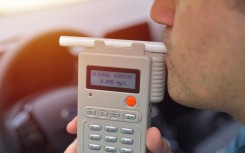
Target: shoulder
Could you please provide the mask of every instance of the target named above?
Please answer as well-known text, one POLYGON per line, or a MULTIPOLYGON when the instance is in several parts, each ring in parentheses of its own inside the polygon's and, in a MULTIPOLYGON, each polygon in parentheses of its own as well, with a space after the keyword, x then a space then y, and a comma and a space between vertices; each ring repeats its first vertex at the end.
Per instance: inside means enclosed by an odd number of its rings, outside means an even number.
POLYGON ((231 143, 228 147, 226 153, 245 153, 245 127, 243 126, 240 130, 240 131, 236 137, 231 143))

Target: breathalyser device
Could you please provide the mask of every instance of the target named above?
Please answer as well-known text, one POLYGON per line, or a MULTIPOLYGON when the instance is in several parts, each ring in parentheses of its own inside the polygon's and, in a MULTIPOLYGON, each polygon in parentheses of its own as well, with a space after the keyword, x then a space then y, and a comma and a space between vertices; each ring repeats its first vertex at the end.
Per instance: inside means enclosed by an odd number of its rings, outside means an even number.
POLYGON ((60 46, 81 46, 87 48, 79 53, 78 64, 78 129, 77 133, 78 139, 78 153, 95 153, 99 152, 106 153, 146 153, 146 132, 150 124, 151 103, 161 102, 164 97, 165 75, 165 69, 164 56, 166 49, 162 42, 156 42, 124 40, 80 37, 61 36, 60 41, 60 46))

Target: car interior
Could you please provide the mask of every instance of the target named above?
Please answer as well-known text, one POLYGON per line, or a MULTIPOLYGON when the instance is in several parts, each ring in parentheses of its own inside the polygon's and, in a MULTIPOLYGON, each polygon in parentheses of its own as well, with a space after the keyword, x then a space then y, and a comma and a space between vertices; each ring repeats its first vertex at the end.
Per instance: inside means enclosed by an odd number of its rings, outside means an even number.
MULTIPOLYGON (((0 30, 0 153, 62 153, 66 148, 76 137, 76 135, 67 134, 66 125, 77 115, 77 103, 78 59, 77 54, 84 49, 80 47, 61 47, 58 42, 60 36, 64 35, 71 36, 94 37, 135 40, 154 41, 162 41, 155 35, 159 35, 159 25, 153 25, 152 21, 140 18, 139 20, 127 18, 130 20, 121 19, 120 26, 112 21, 107 23, 101 27, 104 31, 91 33, 89 30, 77 29, 78 23, 82 27, 83 20, 75 22, 77 18, 73 20, 72 26, 59 26, 54 24, 47 28, 51 22, 57 22, 52 20, 45 23, 46 27, 41 30, 36 27, 36 32, 30 33, 17 45, 11 43, 21 38, 17 37, 9 38, 20 21, 16 19, 25 16, 29 23, 33 23, 33 28, 31 31, 35 31, 35 21, 32 16, 29 22, 28 19, 31 15, 44 14, 59 15, 59 11, 72 16, 68 19, 64 17, 62 25, 69 21, 72 17, 79 13, 86 13, 85 9, 88 5, 100 8, 101 2, 116 13, 118 13, 117 8, 123 9, 111 0, 92 0, 88 2, 76 1, 71 4, 48 8, 42 10, 11 14, 12 15, 1 14, 1 6, 0 9, 0 25, 4 25, 7 28, 0 30), (9 20, 16 20, 15 24, 5 22, 9 20), (1 34, 7 36, 1 38, 1 34), (7 31, 8 26, 11 30, 7 31), (112 9, 113 4, 116 6, 112 9)), ((232 117, 224 113, 196 109, 183 106, 173 101, 166 90, 164 101, 152 105, 151 126, 155 126, 159 128, 162 134, 162 137, 166 138, 173 153, 220 153, 224 152, 225 148, 237 133, 241 125, 235 121, 232 117)), ((138 6, 139 4, 144 3, 150 4, 140 8, 147 12, 149 11, 151 1, 147 2, 140 0, 135 0, 132 5, 138 6)), ((119 3, 124 5, 125 10, 129 9, 132 1, 121 0, 119 3)), ((94 8, 88 11, 93 12, 94 8)), ((96 26, 91 23, 91 27, 96 26)), ((43 26, 38 23, 38 26, 43 26)))

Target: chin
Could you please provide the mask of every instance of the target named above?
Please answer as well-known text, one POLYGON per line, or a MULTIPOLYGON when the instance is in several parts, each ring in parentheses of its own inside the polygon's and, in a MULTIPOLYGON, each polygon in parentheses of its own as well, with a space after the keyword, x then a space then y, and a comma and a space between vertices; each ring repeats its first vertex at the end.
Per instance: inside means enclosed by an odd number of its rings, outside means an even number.
POLYGON ((168 91, 169 95, 173 101, 174 100, 177 103, 181 105, 182 105, 193 108, 199 109, 203 109, 200 105, 200 104, 193 96, 187 95, 187 89, 181 88, 177 85, 179 84, 171 83, 173 84, 169 83, 168 84, 168 91))

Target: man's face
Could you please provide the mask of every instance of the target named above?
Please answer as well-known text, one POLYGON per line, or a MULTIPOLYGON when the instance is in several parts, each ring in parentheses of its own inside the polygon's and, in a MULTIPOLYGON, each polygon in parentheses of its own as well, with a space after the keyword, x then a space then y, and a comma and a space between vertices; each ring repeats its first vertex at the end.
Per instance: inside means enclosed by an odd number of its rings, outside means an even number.
MULTIPOLYGON (((233 113, 238 105, 232 104, 235 100, 237 104, 244 102, 245 88, 245 12, 239 7, 238 0, 221 0, 217 1, 213 0, 155 0, 151 11, 151 15, 154 20, 159 23, 167 26, 164 33, 164 42, 168 49, 166 57, 166 62, 168 70, 168 89, 171 97, 176 101, 185 105, 198 108, 205 108, 219 110, 233 113)), ((239 4, 244 6, 245 2, 239 4)))

